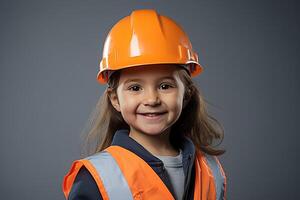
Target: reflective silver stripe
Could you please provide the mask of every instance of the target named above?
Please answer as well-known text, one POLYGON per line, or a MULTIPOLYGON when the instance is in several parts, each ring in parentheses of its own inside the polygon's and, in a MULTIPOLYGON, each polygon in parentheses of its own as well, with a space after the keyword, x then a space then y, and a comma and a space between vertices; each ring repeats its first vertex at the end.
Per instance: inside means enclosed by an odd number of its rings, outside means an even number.
POLYGON ((110 200, 128 199, 129 200, 133 199, 132 194, 127 183, 127 182, 114 158, 107 152, 102 152, 95 154, 86 158, 86 160, 89 160, 95 168, 97 170, 98 174, 102 181, 110 200))
POLYGON ((224 197, 224 184, 225 178, 222 176, 221 169, 220 169, 215 157, 216 156, 213 156, 205 154, 205 157, 208 164, 213 173, 216 189, 216 200, 222 200, 224 197))

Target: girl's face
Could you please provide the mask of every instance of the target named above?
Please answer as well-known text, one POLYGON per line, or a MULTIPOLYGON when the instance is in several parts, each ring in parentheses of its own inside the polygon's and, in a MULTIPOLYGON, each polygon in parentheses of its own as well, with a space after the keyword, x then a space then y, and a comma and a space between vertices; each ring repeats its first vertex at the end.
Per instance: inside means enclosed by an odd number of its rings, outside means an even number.
POLYGON ((112 105, 122 114, 123 118, 130 127, 130 132, 141 134, 153 135, 158 135, 171 129, 168 129, 176 122, 180 115, 183 107, 184 89, 184 83, 180 80, 178 72, 178 67, 174 65, 154 65, 156 66, 146 65, 148 66, 143 66, 127 68, 122 70, 120 75, 119 84, 117 90, 116 95, 110 95, 112 105))

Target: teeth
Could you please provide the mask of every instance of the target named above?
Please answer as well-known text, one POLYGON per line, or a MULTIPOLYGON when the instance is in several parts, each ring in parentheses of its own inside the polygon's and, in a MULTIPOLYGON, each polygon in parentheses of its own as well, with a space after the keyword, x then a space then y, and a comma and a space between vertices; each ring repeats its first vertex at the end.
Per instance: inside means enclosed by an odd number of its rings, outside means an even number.
POLYGON ((146 114, 146 116, 152 117, 157 115, 159 114, 146 114))
POLYGON ((157 116, 162 115, 165 113, 139 113, 142 115, 149 117, 154 117, 157 116))

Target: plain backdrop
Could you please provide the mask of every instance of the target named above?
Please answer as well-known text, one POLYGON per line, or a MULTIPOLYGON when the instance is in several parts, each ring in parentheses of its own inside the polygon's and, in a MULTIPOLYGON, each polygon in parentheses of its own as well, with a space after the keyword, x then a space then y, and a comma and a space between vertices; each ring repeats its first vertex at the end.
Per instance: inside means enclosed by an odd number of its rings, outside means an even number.
POLYGON ((96 83, 96 76, 105 38, 112 25, 135 9, 152 8, 178 22, 188 34, 204 68, 204 73, 193 80, 198 84, 209 104, 208 111, 224 125, 225 137, 221 146, 228 151, 220 158, 228 178, 227 199, 300 199, 299 188, 299 107, 300 96, 299 65, 299 28, 299 3, 295 0, 280 1, 276 0, 212 0, 158 1, 116 0, 108 1, 92 0, 32 1, 0 0, 0 87, 1 91, 0 152, 1 159, 0 172, 0 199, 42 199, 47 200, 64 199, 61 187, 63 177, 68 171, 72 161, 80 157, 82 140, 80 134, 105 87, 96 83))

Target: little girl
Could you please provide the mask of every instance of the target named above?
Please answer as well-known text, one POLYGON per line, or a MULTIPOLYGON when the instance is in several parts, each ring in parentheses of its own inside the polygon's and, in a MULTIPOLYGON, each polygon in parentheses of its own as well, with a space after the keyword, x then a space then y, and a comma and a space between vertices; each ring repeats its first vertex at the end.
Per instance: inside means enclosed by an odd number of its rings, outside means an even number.
POLYGON ((204 101, 191 79, 202 72, 202 68, 198 61, 198 56, 193 50, 189 39, 180 26, 170 18, 160 15, 153 10, 136 10, 126 17, 122 19, 111 29, 104 44, 103 57, 97 79, 101 84, 106 83, 107 87, 97 107, 101 110, 89 132, 89 139, 94 136, 93 141, 97 146, 92 155, 74 162, 68 174, 64 177, 63 190, 66 199, 73 200, 109 199, 113 200, 144 199, 148 200, 195 199, 200 200, 225 199, 226 183, 226 178, 221 165, 216 156, 224 153, 226 151, 215 149, 212 144, 217 139, 222 139, 223 135, 222 128, 216 120, 207 114, 204 101))

